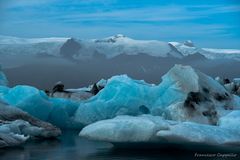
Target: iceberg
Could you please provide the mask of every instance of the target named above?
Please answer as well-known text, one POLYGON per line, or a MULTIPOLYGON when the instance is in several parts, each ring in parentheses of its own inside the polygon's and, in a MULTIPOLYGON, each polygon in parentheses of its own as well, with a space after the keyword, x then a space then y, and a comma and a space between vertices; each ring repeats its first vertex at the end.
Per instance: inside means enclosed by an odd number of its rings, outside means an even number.
MULTIPOLYGON (((59 136, 61 133, 60 129, 54 126, 49 123, 42 121, 36 118, 31 116, 25 112, 15 107, 10 106, 0 101, 0 120, 2 124, 6 123, 8 127, 9 126, 13 126, 12 128, 20 126, 20 128, 21 129, 25 128, 20 125, 22 125, 26 126, 26 130, 22 130, 21 134, 22 133, 27 135, 34 136, 44 138, 48 138, 55 137, 59 136)), ((16 129, 15 129, 16 131, 18 130, 16 129)))
POLYGON ((83 128, 79 135, 90 139, 111 142, 144 142, 153 141, 156 137, 155 135, 159 129, 167 129, 169 125, 170 124, 166 121, 162 119, 164 118, 157 116, 144 115, 142 116, 137 117, 131 116, 117 116, 116 118, 108 120, 102 120, 87 126, 83 128))
POLYGON ((51 103, 48 99, 48 98, 44 92, 39 90, 35 88, 30 86, 19 85, 9 89, 8 92, 1 97, 5 102, 12 106, 15 106, 23 110, 28 112, 29 114, 39 118, 43 120, 47 120, 52 109, 52 107, 51 103))
POLYGON ((2 71, 2 68, 0 64, 0 86, 7 86, 8 85, 8 81, 5 75, 2 71))
POLYGON ((219 126, 215 126, 190 122, 180 122, 168 120, 163 119, 162 117, 149 115, 143 115, 138 117, 128 116, 119 116, 113 119, 99 121, 95 123, 89 125, 82 129, 82 131, 78 134, 82 137, 94 140, 109 142, 114 144, 123 143, 149 142, 162 143, 166 142, 177 143, 198 143, 212 145, 221 145, 240 144, 240 137, 239 130, 235 130, 227 128, 223 128, 219 126))
POLYGON ((52 103, 52 109, 47 120, 45 120, 61 128, 70 129, 81 129, 83 126, 83 124, 76 121, 74 118, 75 113, 79 105, 79 102, 66 99, 58 98, 50 98, 50 102, 52 103))
POLYGON ((33 117, 19 109, 15 107, 10 106, 0 101, 0 148, 6 147, 17 146, 23 143, 31 137, 42 138, 50 138, 59 136, 61 133, 60 129, 50 124, 51 123, 44 122, 38 119, 33 117))
POLYGON ((240 110, 235 110, 231 112, 225 116, 221 117, 219 120, 218 124, 220 127, 232 129, 237 130, 238 133, 240 133, 240 126, 238 122, 240 122, 240 110))
MULTIPOLYGON (((17 134, 11 133, 13 132, 9 133, 1 133, 0 131, 0 148, 2 148, 16 146, 23 144, 29 137, 27 136, 17 134)), ((0 127, 1 129, 1 125, 0 127)))
POLYGON ((76 101, 86 100, 92 97, 97 94, 100 90, 104 88, 108 80, 102 79, 96 83, 87 87, 80 88, 74 89, 64 89, 64 85, 60 82, 57 83, 53 88, 54 88, 52 92, 49 92, 49 95, 51 95, 51 97, 55 97, 60 98, 70 99, 76 101))
POLYGON ((95 96, 85 101, 81 102, 75 114, 75 120, 85 125, 87 125, 100 120, 113 118, 118 115, 137 115, 149 113, 150 114, 162 116, 166 116, 170 119, 182 121, 190 120, 201 123, 212 124, 216 124, 220 115, 226 114, 228 110, 238 106, 232 106, 234 99, 232 95, 220 84, 210 77, 196 70, 189 66, 175 65, 168 73, 163 76, 162 81, 159 85, 153 85, 145 83, 144 81, 134 80, 125 75, 115 76, 109 79, 104 88, 95 96), (174 108, 179 109, 179 115, 170 111, 174 108), (175 104, 175 107, 171 106, 175 104))
POLYGON ((125 76, 112 77, 107 83, 104 89, 100 91, 97 95, 85 102, 80 104, 75 116, 77 120, 86 125, 78 135, 94 140, 110 142, 116 145, 122 143, 150 142, 159 143, 167 142, 180 143, 192 143, 212 145, 240 145, 240 129, 238 123, 240 115, 239 110, 240 105, 239 97, 230 93, 224 86, 217 81, 195 69, 189 66, 175 65, 169 72, 162 77, 162 82, 158 85, 151 85, 141 81, 137 81, 125 76))
POLYGON ((83 90, 82 91, 82 87, 81 89, 66 89, 66 92, 56 92, 52 94, 52 97, 58 98, 69 99, 75 101, 87 100, 88 99, 92 97, 93 96, 94 96, 93 94, 87 91, 83 90))
POLYGON ((193 143, 197 143, 213 145, 240 145, 240 134, 234 130, 230 129, 224 129, 218 126, 214 126, 210 125, 200 124, 192 122, 181 122, 183 123, 179 123, 176 125, 170 125, 168 130, 161 130, 157 132, 156 136, 165 140, 186 143, 186 142, 193 143))
POLYGON ((88 100, 81 102, 75 114, 75 120, 82 123, 85 125, 92 123, 99 120, 112 118, 120 114, 124 114, 137 115, 139 111, 139 107, 144 105, 150 107, 153 103, 157 96, 156 91, 156 86, 148 84, 143 81, 134 80, 125 75, 121 75, 119 76, 115 76, 109 79, 104 89, 100 90, 98 94, 88 100))
POLYGON ((239 81, 240 79, 238 78, 234 78, 233 81, 229 80, 228 78, 222 79, 219 77, 214 78, 221 84, 224 85, 224 86, 226 89, 227 90, 231 93, 235 95, 240 96, 240 81, 239 81))
POLYGON ((0 91, 2 91, 2 93, 0 93, 0 99, 6 103, 10 105, 18 108, 37 118, 41 119, 41 120, 50 122, 62 128, 75 128, 75 127, 79 128, 79 125, 75 123, 72 117, 74 114, 79 104, 78 102, 60 98, 51 98, 46 95, 45 92, 42 91, 30 86, 20 85, 19 85, 12 88, 6 88, 0 87, 0 91))

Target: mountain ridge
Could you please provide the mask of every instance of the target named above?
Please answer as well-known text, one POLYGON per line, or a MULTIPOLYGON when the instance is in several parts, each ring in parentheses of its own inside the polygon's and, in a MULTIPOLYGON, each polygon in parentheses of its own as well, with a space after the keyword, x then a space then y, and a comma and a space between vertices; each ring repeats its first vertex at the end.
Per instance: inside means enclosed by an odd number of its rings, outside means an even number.
POLYGON ((105 57, 109 59, 121 54, 135 55, 142 54, 147 54, 151 56, 160 57, 171 57, 182 58, 188 55, 196 54, 198 53, 209 59, 229 59, 240 60, 240 49, 224 49, 202 48, 196 47, 192 41, 188 40, 182 43, 178 42, 167 42, 156 40, 137 40, 133 39, 121 34, 100 39, 87 39, 87 40, 75 38, 54 37, 46 38, 21 38, 8 36, 4 36, 0 35, 0 54, 19 55, 38 55, 38 54, 42 55, 61 56, 76 60, 89 59, 93 58, 98 54, 105 57), (69 47, 65 48, 68 42, 69 47), (71 46, 75 47, 75 50, 71 48, 71 46))

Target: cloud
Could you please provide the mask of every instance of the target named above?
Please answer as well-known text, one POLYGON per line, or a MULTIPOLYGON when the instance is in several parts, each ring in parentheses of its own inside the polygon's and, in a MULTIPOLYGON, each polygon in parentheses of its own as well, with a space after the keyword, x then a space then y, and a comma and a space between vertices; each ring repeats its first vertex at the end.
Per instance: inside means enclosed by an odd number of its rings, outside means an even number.
POLYGON ((77 23, 84 23, 95 22, 99 24, 99 22, 127 23, 149 23, 168 22, 172 22, 181 21, 182 22, 206 18, 206 19, 210 17, 215 14, 224 13, 240 12, 240 6, 234 5, 194 5, 172 5, 144 6, 130 6, 123 8, 122 7, 118 8, 111 4, 117 3, 117 0, 62 0, 58 1, 54 0, 43 0, 39 1, 21 0, 9 0, 7 8, 24 8, 21 12, 18 10, 12 10, 8 11, 17 22, 22 21, 22 17, 17 19, 18 15, 21 14, 27 17, 24 17, 25 21, 32 21, 40 19, 44 19, 45 21, 49 21, 72 24, 77 23), (37 6, 39 7, 32 7, 37 6))
POLYGON ((21 8, 25 7, 25 8, 37 6, 44 5, 62 4, 69 4, 73 6, 76 5, 85 5, 100 4, 107 5, 112 4, 116 2, 116 0, 7 0, 5 1, 1 1, 0 3, 3 7, 8 9, 15 8, 21 8))
POLYGON ((165 7, 160 7, 144 8, 117 10, 100 11, 88 13, 74 12, 76 13, 70 13, 66 15, 52 17, 65 22, 72 22, 70 23, 85 21, 100 21, 131 22, 147 22, 166 21, 170 21, 185 20, 192 19, 196 18, 186 13, 185 9, 177 6, 169 6, 165 7))
POLYGON ((56 0, 6 0, 8 1, 4 1, 0 2, 1 6, 5 8, 6 9, 14 8, 25 7, 29 7, 45 4, 50 4, 54 2, 56 2, 56 0))

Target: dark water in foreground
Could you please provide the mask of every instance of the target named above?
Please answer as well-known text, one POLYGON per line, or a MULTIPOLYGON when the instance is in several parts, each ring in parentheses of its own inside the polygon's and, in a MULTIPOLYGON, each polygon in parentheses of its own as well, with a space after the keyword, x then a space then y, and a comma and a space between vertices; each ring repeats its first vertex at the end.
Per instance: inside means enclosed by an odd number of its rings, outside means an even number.
MULTIPOLYGON (((236 160, 240 159, 240 148, 221 148, 203 147, 197 148, 193 146, 184 147, 180 146, 166 145, 157 149, 140 150, 126 149, 125 150, 113 148, 111 144, 99 142, 90 141, 79 137, 78 132, 74 131, 65 131, 61 137, 57 140, 48 140, 42 141, 36 140, 27 142, 26 144, 20 147, 4 149, 0 149, 0 160, 173 160, 177 159, 184 160, 198 159, 227 160, 236 160)), ((145 145, 143 144, 137 144, 140 145, 145 145)))

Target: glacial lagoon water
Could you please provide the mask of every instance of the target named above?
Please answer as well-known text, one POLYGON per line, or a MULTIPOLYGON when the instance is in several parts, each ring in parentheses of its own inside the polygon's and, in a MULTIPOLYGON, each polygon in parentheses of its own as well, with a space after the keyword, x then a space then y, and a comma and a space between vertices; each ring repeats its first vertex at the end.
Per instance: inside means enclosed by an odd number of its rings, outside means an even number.
MULTIPOLYGON (((164 145, 159 148, 145 150, 149 147, 146 145, 144 150, 142 149, 118 149, 114 148, 112 144, 92 141, 87 140, 82 138, 78 136, 79 131, 63 131, 63 135, 57 139, 53 140, 36 140, 30 141, 23 145, 19 147, 3 149, 0 149, 0 160, 171 160, 180 159, 187 160, 196 159, 229 160, 236 160, 240 159, 240 147, 221 148, 215 148, 204 146, 200 147, 190 146, 186 147, 169 145, 164 145)), ((137 144, 139 148, 144 148, 143 144, 137 144)))

